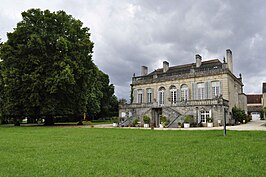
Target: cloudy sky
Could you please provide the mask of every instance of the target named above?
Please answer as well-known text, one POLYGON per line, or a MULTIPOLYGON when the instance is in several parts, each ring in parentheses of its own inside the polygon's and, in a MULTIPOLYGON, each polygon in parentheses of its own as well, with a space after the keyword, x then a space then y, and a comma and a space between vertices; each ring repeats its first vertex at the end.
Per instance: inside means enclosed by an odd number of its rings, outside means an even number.
POLYGON ((133 73, 140 74, 140 67, 143 65, 149 66, 149 71, 162 67, 162 62, 165 60, 169 61, 170 66, 190 63, 194 62, 194 57, 197 53, 201 55, 204 60, 217 58, 222 60, 225 55, 225 50, 229 48, 233 51, 234 74, 237 76, 242 72, 245 93, 261 93, 261 83, 266 81, 266 1, 262 0, 250 0, 246 1, 240 0, 0 0, 0 37, 3 41, 7 41, 6 32, 12 32, 16 25, 21 19, 21 12, 33 8, 49 9, 51 11, 63 10, 70 14, 75 18, 81 20, 85 26, 90 28, 91 36, 92 40, 95 44, 93 58, 98 67, 110 76, 111 82, 116 86, 116 95, 120 98, 129 98, 130 90, 130 84, 133 73))

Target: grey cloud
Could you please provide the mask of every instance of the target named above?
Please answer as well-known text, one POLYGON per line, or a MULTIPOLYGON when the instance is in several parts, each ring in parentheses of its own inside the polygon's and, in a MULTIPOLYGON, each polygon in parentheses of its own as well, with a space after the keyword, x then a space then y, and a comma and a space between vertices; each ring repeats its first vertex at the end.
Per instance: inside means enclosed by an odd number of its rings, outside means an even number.
MULTIPOLYGON (((104 0, 96 1, 70 0, 54 2, 53 3, 42 0, 40 6, 43 9, 48 8, 51 10, 64 10, 83 22, 83 24, 91 29, 92 39, 95 44, 93 59, 99 68, 108 74, 112 82, 116 87, 116 95, 120 98, 124 97, 128 99, 130 94, 130 83, 133 72, 139 75, 141 66, 144 65, 148 66, 150 71, 162 66, 162 60, 168 60, 171 66, 194 62, 194 57, 196 53, 202 54, 204 60, 208 59, 219 58, 221 61, 225 55, 225 50, 230 47, 233 52, 235 75, 242 73, 245 86, 245 93, 255 92, 261 93, 261 83, 266 80, 266 71, 264 67, 266 64, 265 56, 266 16, 266 3, 262 0, 245 1, 237 0, 204 0, 200 1, 190 0, 186 1, 180 0, 172 0, 166 1, 156 0, 112 1, 104 0)), ((17 7, 9 16, 0 12, 1 29, 0 34, 1 39, 5 35, 6 31, 11 31, 15 24, 20 20, 17 16, 21 13, 22 9, 37 7, 35 2, 33 6, 29 5, 34 1, 32 0, 27 3, 16 3, 17 7), (8 17, 15 17, 11 19, 8 17)), ((5 7, 6 10, 12 9, 14 5, 6 0, 5 7)))

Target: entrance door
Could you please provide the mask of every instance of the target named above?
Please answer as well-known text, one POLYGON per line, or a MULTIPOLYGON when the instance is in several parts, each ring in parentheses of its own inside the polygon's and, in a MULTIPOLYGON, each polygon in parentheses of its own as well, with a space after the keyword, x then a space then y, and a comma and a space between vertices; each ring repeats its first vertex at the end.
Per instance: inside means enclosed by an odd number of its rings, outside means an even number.
POLYGON ((155 127, 159 127, 160 121, 160 115, 162 115, 162 108, 153 108, 152 111, 152 122, 153 122, 155 127))

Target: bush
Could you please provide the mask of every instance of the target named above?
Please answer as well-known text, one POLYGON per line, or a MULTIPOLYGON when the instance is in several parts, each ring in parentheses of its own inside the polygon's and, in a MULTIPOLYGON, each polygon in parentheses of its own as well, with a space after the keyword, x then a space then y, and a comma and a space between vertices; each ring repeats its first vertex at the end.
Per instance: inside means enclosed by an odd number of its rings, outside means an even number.
POLYGON ((191 115, 185 115, 184 123, 192 123, 193 122, 192 117, 191 115))
POLYGON ((145 124, 149 124, 150 122, 150 117, 146 115, 144 115, 143 118, 143 120, 145 124))
POLYGON ((119 121, 119 117, 112 117, 113 124, 114 123, 118 123, 119 121))
POLYGON ((207 117, 207 122, 211 123, 212 121, 213 123, 213 119, 209 117, 208 119, 207 117))
POLYGON ((167 119, 166 116, 162 115, 160 117, 160 122, 162 123, 166 123, 167 119))
POLYGON ((78 121, 77 124, 78 125, 83 125, 83 122, 82 121, 78 121))
POLYGON ((246 116, 245 111, 240 109, 241 108, 237 108, 236 106, 232 109, 232 113, 233 119, 235 119, 236 124, 238 122, 243 123, 243 120, 246 120, 246 116))
POLYGON ((138 123, 139 120, 137 119, 136 118, 133 122, 133 126, 135 127, 138 123))

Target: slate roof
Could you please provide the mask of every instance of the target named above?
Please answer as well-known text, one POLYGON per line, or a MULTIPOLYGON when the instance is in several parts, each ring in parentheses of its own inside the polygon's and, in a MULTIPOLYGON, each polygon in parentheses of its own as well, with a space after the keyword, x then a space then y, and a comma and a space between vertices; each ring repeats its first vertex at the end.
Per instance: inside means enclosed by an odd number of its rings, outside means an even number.
POLYGON ((150 76, 156 74, 160 75, 161 74, 169 75, 180 74, 185 74, 190 73, 191 69, 193 69, 196 71, 194 72, 205 70, 209 70, 218 69, 222 68, 222 64, 219 59, 214 59, 212 60, 204 61, 202 62, 200 67, 196 68, 196 64, 194 63, 169 67, 169 70, 167 72, 163 73, 163 68, 160 68, 148 74, 148 76, 150 76))

